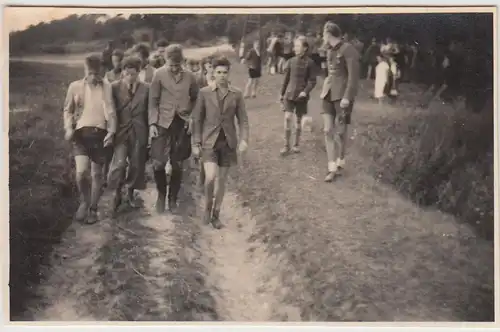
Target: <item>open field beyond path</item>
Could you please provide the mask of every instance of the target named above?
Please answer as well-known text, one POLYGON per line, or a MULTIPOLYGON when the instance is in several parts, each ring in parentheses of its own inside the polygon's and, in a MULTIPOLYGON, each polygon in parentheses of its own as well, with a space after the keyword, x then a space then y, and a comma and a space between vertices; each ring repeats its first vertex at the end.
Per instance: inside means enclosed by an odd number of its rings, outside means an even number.
MULTIPOLYGON (((258 99, 247 102, 251 130, 250 149, 231 174, 230 185, 221 213, 221 219, 227 226, 219 231, 200 224, 201 194, 194 186, 196 174, 188 161, 178 216, 156 216, 152 210, 154 195, 152 184, 141 196, 144 207, 136 211, 125 211, 116 222, 106 217, 100 223, 92 226, 70 225, 70 211, 53 208, 52 220, 57 220, 60 239, 44 255, 50 259, 41 260, 40 285, 24 311, 19 303, 12 319, 67 320, 203 320, 262 321, 483 321, 493 320, 493 243, 477 237, 470 227, 439 211, 419 207, 380 181, 370 170, 371 160, 363 151, 362 133, 380 118, 381 113, 398 116, 396 108, 376 109, 363 90, 355 109, 345 176, 332 184, 323 183, 326 162, 319 110, 318 87, 314 92, 309 108, 314 120, 314 132, 303 134, 302 153, 284 159, 278 156, 283 143, 283 116, 276 101, 282 76, 264 76, 258 99)), ((35 143, 44 136, 39 130, 47 130, 46 123, 61 127, 61 107, 67 83, 81 75, 78 70, 57 65, 23 64, 11 62, 10 108, 37 105, 33 112, 11 114, 11 165, 11 182, 21 176, 27 184, 33 179, 32 190, 42 189, 55 180, 50 178, 35 184, 35 176, 12 162, 14 151, 29 151, 21 143, 29 132, 35 143), (21 117, 28 119, 24 127, 21 117)), ((17 239, 17 251, 11 249, 11 260, 14 267, 11 283, 33 266, 24 266, 20 257, 28 254, 17 239)), ((44 232, 42 219, 34 229, 27 216, 22 224, 14 225, 11 218, 11 238, 21 228, 23 234, 44 232)), ((243 87, 247 71, 240 65, 233 65, 231 81, 238 87, 243 87)), ((40 157, 49 164, 65 150, 60 148, 59 153, 40 157)), ((102 202, 103 212, 109 210, 110 197, 108 193, 102 202)), ((17 281, 17 289, 23 289, 21 281, 17 281)), ((62 136, 60 130, 49 134, 62 136)), ((25 167, 35 160, 25 160, 25 167)))

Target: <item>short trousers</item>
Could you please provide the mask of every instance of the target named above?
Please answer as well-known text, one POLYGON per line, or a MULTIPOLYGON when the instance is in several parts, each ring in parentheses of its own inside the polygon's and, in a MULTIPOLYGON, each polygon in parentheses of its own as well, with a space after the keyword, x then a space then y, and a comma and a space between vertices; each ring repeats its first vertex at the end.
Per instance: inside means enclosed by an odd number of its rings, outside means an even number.
POLYGON ((312 55, 311 53, 311 58, 315 64, 319 67, 321 67, 322 58, 321 57, 318 53, 313 53, 312 55))
POLYGON ((215 143, 213 148, 202 148, 202 162, 211 162, 216 163, 220 167, 229 167, 237 163, 237 155, 236 150, 228 146, 227 140, 223 131, 221 131, 218 136, 215 143))
POLYGON ((173 120, 168 128, 158 126, 158 136, 152 139, 151 143, 150 154, 152 160, 165 164, 170 160, 173 162, 177 162, 185 160, 189 158, 191 154, 191 135, 188 134, 186 128, 186 121, 185 121, 177 115, 175 115, 173 120))
POLYGON ((248 73, 250 78, 260 78, 261 76, 261 68, 249 68, 248 73))
POLYGON ((331 114, 335 119, 338 115, 338 122, 340 123, 351 124, 351 115, 353 108, 353 103, 351 102, 349 106, 345 109, 340 108, 340 100, 332 101, 330 99, 330 92, 322 101, 322 114, 331 114))
POLYGON ((105 165, 109 158, 109 155, 113 150, 112 146, 104 147, 104 139, 107 134, 107 130, 94 127, 83 127, 76 130, 73 137, 73 152, 74 156, 87 156, 93 162, 101 165, 105 165))
POLYGON ((300 101, 284 99, 286 100, 283 101, 284 107, 283 111, 286 112, 290 112, 294 113, 298 116, 302 116, 308 113, 308 101, 307 99, 299 100, 300 101))
POLYGON ((284 59, 287 60, 292 59, 290 58, 294 57, 294 53, 285 53, 283 56, 284 59))

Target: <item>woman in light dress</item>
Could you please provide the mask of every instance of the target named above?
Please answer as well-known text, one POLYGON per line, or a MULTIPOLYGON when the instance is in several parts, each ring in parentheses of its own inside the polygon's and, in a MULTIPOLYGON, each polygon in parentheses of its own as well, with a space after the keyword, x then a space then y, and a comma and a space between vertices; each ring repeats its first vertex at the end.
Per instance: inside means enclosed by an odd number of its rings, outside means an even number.
POLYGON ((391 68, 385 57, 381 55, 377 55, 377 61, 378 63, 375 69, 375 79, 374 94, 374 98, 378 100, 379 104, 382 104, 385 96, 386 96, 386 89, 388 84, 389 84, 391 68))

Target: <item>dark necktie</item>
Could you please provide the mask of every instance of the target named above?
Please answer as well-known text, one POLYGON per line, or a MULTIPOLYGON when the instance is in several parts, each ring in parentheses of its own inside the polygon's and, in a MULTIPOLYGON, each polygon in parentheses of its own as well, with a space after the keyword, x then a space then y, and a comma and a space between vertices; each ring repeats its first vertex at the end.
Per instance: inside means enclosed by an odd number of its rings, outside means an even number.
POLYGON ((133 97, 134 92, 133 88, 133 84, 129 84, 128 91, 130 99, 131 98, 133 97))

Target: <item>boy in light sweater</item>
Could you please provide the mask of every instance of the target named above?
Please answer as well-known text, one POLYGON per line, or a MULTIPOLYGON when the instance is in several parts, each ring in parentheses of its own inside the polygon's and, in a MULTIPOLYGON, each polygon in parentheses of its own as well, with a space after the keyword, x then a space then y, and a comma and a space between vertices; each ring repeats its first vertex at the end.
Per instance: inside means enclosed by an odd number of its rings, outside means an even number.
POLYGON ((80 196, 80 204, 74 218, 78 221, 92 224, 98 221, 97 211, 104 178, 103 169, 107 158, 107 150, 111 148, 117 124, 116 113, 112 97, 111 84, 102 78, 101 55, 90 55, 85 60, 85 78, 72 82, 69 86, 64 104, 64 120, 65 140, 72 142, 76 168, 76 181, 80 196))

